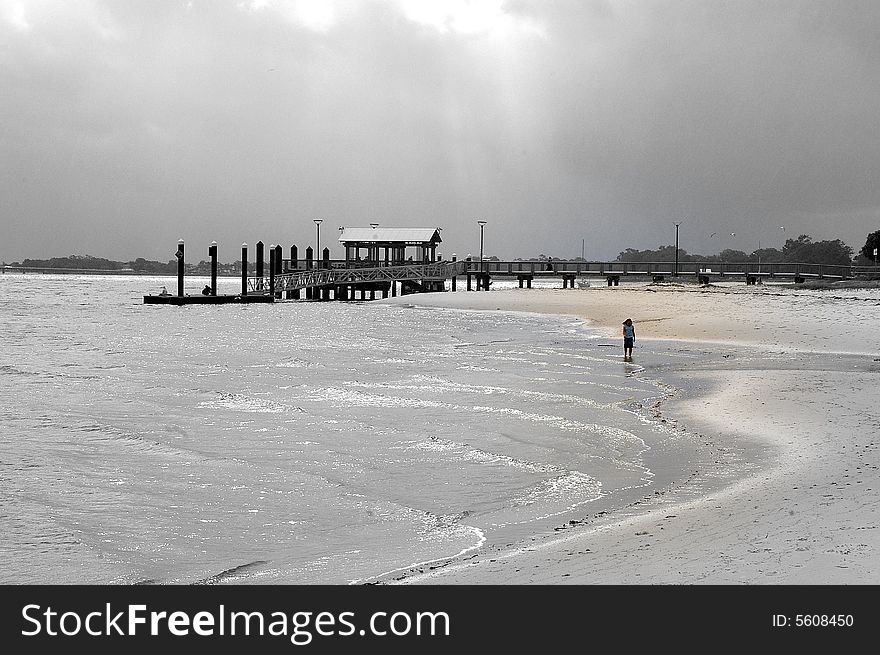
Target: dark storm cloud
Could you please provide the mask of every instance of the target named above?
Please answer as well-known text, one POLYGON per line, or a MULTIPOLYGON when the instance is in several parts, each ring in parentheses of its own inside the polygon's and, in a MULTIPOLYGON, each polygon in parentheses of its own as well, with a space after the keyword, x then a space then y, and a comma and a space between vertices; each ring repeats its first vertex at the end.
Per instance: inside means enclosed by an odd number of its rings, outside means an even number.
POLYGON ((323 218, 328 240, 337 225, 443 226, 446 253, 468 254, 478 241, 477 219, 486 219, 487 252, 504 257, 535 255, 577 256, 584 238, 587 257, 612 257, 625 247, 653 247, 673 240, 673 221, 682 221, 682 245, 692 253, 779 244, 786 235, 840 238, 857 248, 878 225, 880 164, 878 7, 869 2, 463 2, 161 2, 0 2, 0 70, 3 161, 0 165, 4 260, 75 253, 165 259, 179 236, 198 247, 215 239, 230 260, 241 241, 312 242, 315 218, 323 218), (738 234, 721 245, 708 238, 711 232, 738 234))

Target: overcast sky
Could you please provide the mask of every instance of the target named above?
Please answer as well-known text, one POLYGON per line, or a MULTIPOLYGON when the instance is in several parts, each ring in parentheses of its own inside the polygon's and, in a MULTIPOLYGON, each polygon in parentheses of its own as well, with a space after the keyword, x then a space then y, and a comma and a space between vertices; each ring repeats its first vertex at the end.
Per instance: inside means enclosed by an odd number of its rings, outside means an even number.
POLYGON ((628 246, 641 249, 674 243, 676 221, 680 221, 680 246, 693 254, 773 246, 802 233, 859 247, 880 222, 880 1, 700 0, 0 0, 0 259, 87 254, 115 259, 172 259, 178 237, 186 240, 188 260, 206 259, 209 242, 218 241, 221 261, 237 260, 242 242, 315 245, 315 218, 322 218, 321 245, 336 244, 339 226, 442 227, 444 257, 479 252, 479 220, 485 220, 484 253, 504 259, 542 254, 572 258, 611 259, 628 246))

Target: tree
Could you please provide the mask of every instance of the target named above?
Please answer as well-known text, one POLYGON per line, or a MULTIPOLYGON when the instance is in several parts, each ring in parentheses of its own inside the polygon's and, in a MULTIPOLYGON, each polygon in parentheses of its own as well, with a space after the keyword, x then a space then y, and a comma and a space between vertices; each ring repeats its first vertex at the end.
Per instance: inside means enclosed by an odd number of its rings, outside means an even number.
MULTIPOLYGON (((630 248, 620 253, 616 260, 620 262, 671 262, 676 260, 676 248, 670 244, 664 246, 660 246, 655 250, 646 250, 642 251, 630 248)), ((684 249, 678 248, 678 261, 689 261, 693 259, 684 249)))
POLYGON ((756 262, 780 262, 783 258, 781 251, 775 248, 763 248, 755 250, 750 256, 748 260, 756 262))
POLYGON ((745 262, 749 260, 748 256, 744 251, 729 249, 724 249, 719 254, 720 261, 731 262, 745 262))
POLYGON ((788 239, 782 249, 783 260, 787 262, 797 262, 834 265, 851 265, 853 252, 851 247, 838 240, 813 242, 811 237, 807 235, 801 235, 796 239, 788 239))
POLYGON ((877 249, 880 253, 880 230, 868 234, 865 244, 859 252, 860 255, 872 262, 875 260, 874 250, 877 249))

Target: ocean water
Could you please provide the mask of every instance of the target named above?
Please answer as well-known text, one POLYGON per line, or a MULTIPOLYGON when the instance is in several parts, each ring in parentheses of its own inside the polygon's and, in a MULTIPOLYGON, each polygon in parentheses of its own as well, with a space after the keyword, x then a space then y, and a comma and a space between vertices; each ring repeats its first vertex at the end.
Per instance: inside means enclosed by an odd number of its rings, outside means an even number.
MULTIPOLYGON (((366 583, 410 567, 463 558, 491 546, 519 546, 544 538, 567 521, 625 506, 678 479, 701 453, 647 409, 670 391, 634 365, 621 363, 621 346, 571 318, 429 309, 375 302, 291 302, 272 305, 172 307, 142 304, 142 295, 177 287, 173 278, 98 276, 0 275, 0 533, 0 583, 366 583)), ((219 292, 236 292, 239 280, 223 279, 219 292)), ((192 279, 187 290, 196 294, 206 280, 192 279)))

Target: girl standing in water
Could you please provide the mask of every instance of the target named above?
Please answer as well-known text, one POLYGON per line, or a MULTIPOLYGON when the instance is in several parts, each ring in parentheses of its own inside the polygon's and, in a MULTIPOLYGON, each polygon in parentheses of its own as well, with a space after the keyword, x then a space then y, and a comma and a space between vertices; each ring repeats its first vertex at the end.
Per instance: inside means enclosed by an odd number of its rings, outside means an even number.
POLYGON ((635 329, 632 321, 629 317, 623 323, 624 353, 624 360, 632 360, 632 351, 635 338, 635 329))

